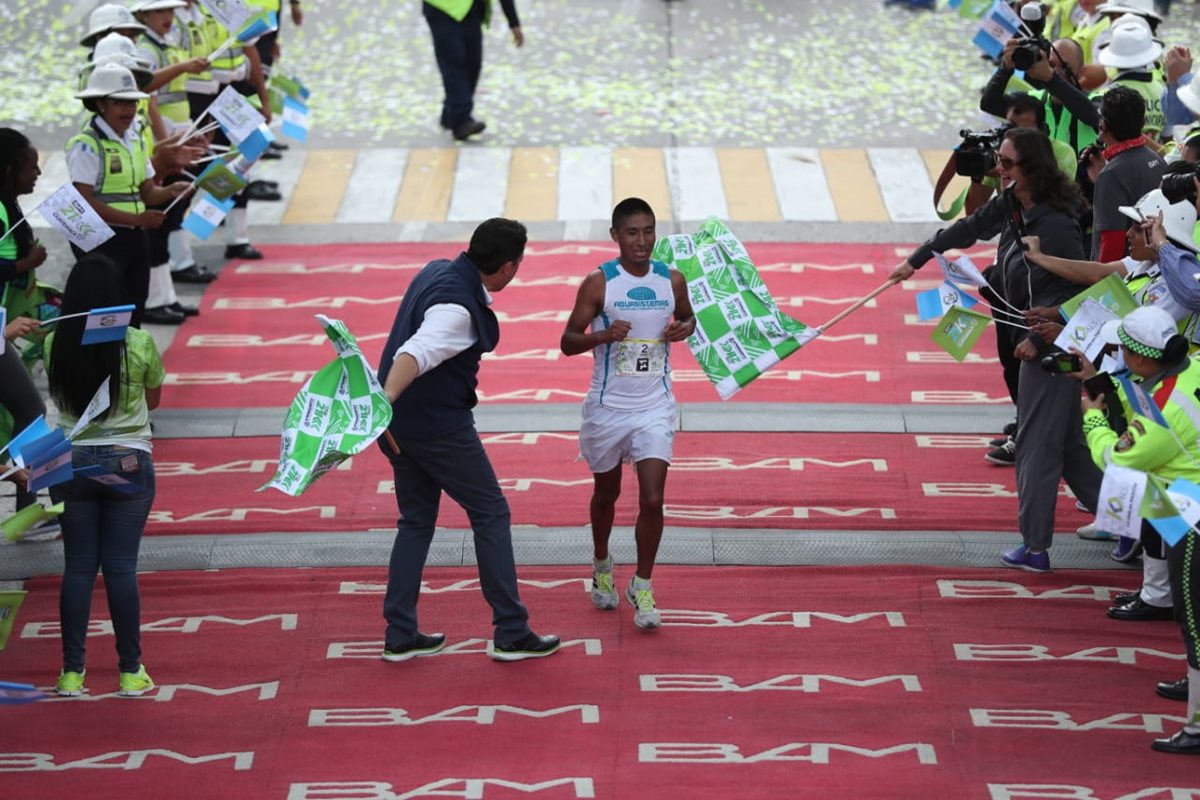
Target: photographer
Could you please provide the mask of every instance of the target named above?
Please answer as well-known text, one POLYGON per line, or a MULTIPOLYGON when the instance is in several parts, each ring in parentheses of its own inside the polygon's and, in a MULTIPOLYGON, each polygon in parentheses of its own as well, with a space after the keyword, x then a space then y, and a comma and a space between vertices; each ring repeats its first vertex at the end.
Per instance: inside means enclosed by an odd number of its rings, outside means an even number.
MULTIPOLYGON (((1118 321, 1107 322, 1101 334, 1107 343, 1119 345, 1126 365, 1161 412, 1163 424, 1136 414, 1120 437, 1110 426, 1104 413, 1106 394, 1085 394, 1081 400, 1084 429, 1092 457, 1098 466, 1117 465, 1148 473, 1167 482, 1180 478, 1200 483, 1200 364, 1188 358, 1188 341, 1177 333, 1174 321, 1163 309, 1142 306, 1118 321)), ((1152 749, 1176 754, 1200 754, 1200 666, 1196 620, 1193 610, 1200 597, 1195 551, 1197 532, 1193 527, 1180 541, 1166 549, 1175 618, 1181 625, 1188 666, 1187 678, 1157 685, 1158 694, 1188 701, 1185 727, 1171 737, 1153 740, 1152 749)), ((1087 381, 1096 373, 1084 358, 1082 370, 1074 375, 1087 381)))
MULTIPOLYGON (((1005 191, 969 216, 938 232, 893 270, 890 277, 894 282, 909 278, 936 253, 965 247, 999 235, 995 287, 1015 309, 1059 305, 1082 289, 1025 259, 1019 240, 1023 235, 1038 235, 1045 253, 1077 260, 1083 259, 1082 237, 1076 220, 1079 198, 1077 187, 1059 171, 1048 136, 1036 130, 1015 128, 1006 133, 997 157, 1005 191)), ((1049 556, 1059 481, 1063 477, 1086 507, 1095 508, 1101 475, 1091 460, 1081 433, 1077 382, 1044 372, 1038 362, 1048 345, 1034 333, 1019 337, 1012 352, 1020 359, 1017 400, 1019 426, 1016 450, 1019 525, 1024 544, 1003 554, 1004 565, 1039 572, 1050 571, 1049 556)))

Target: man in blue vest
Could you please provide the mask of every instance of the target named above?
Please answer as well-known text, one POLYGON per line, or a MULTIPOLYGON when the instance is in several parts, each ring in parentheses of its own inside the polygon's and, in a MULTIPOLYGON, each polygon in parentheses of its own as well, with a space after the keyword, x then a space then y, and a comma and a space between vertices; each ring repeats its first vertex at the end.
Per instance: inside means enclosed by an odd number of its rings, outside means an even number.
POLYGON ((472 526, 482 592, 492 608, 495 634, 487 654, 497 661, 513 661, 548 656, 559 650, 558 636, 537 636, 528 626, 528 613, 519 599, 511 537, 509 508, 475 427, 472 410, 477 403, 477 377, 481 355, 494 350, 499 340, 499 321, 489 307, 492 293, 504 290, 519 269, 527 239, 525 226, 513 220, 494 218, 481 223, 473 233, 468 250, 453 260, 435 260, 426 265, 407 288, 382 355, 379 378, 392 405, 393 417, 388 430, 393 440, 379 445, 392 464, 399 517, 383 610, 387 625, 383 661, 397 662, 435 653, 445 646, 444 634, 425 634, 418 629, 416 611, 423 569, 434 532, 442 490, 464 508, 472 526))
MULTIPOLYGON (((442 77, 445 95, 440 122, 442 127, 451 131, 456 140, 461 141, 483 132, 487 125, 473 116, 473 99, 482 68, 483 50, 483 30, 490 22, 493 0, 425 0, 422 5, 423 14, 430 28, 438 67, 442 77)), ((515 6, 515 0, 499 0, 517 48, 523 47, 524 38, 515 6)))

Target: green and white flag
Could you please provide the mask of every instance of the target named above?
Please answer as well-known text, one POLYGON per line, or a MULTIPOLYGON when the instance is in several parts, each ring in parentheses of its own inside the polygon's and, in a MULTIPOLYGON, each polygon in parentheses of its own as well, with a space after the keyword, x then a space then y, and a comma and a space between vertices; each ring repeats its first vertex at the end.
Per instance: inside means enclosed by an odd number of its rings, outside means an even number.
POLYGON ((694 356, 722 399, 728 399, 768 369, 819 335, 819 330, 811 328, 781 312, 771 296, 742 244, 720 220, 710 217, 695 234, 671 236, 658 241, 652 257, 676 268, 687 279, 690 301, 697 320, 696 331, 687 341, 694 356))
POLYGON ((299 496, 319 477, 343 461, 367 448, 385 431, 392 418, 392 408, 373 370, 343 322, 316 314, 337 352, 337 358, 316 372, 302 388, 288 410, 281 435, 281 451, 277 471, 271 480, 257 490, 274 488, 290 496, 299 496))
POLYGON ((17 614, 27 593, 28 592, 21 590, 0 591, 0 651, 4 650, 11 633, 17 614))
POLYGON ((961 363, 962 362, 991 322, 991 317, 954 305, 938 322, 930 338, 961 363))

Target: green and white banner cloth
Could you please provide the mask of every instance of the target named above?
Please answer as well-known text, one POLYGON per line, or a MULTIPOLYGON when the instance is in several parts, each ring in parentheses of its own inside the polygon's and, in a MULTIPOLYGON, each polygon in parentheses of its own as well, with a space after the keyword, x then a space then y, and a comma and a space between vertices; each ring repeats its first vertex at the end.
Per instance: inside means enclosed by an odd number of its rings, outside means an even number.
POLYGON ((696 331, 687 341, 694 356, 722 399, 727 399, 776 364, 816 337, 820 332, 782 313, 768 291, 744 247, 724 223, 710 216, 695 234, 672 236, 659 240, 652 257, 674 267, 686 277, 692 307, 697 319, 696 331))
POLYGON ((392 418, 392 408, 373 370, 357 345, 356 341, 343 322, 316 314, 337 352, 337 358, 316 372, 300 391, 290 407, 284 422, 281 438, 281 451, 277 473, 257 491, 274 488, 290 496, 299 496, 319 477, 343 461, 370 446, 386 429, 392 418))

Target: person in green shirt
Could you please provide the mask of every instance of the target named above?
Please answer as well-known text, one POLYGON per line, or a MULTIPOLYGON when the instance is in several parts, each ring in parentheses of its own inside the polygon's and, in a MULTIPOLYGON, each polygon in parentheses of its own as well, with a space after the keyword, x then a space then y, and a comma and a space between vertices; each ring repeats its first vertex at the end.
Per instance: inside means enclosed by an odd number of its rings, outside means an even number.
MULTIPOLYGON (((79 696, 84 690, 86 637, 96 573, 102 568, 118 658, 120 696, 141 696, 155 687, 140 657, 140 601, 137 578, 137 565, 141 536, 155 496, 155 474, 151 451, 149 411, 159 404, 165 371, 151 335, 141 330, 127 327, 123 340, 86 345, 82 343, 87 316, 62 319, 47 338, 46 368, 50 393, 60 411, 59 426, 72 431, 107 380, 109 407, 87 422, 72 442, 73 479, 50 488, 53 500, 66 504, 61 520, 65 566, 60 597, 63 663, 55 689, 60 696, 79 696)), ((90 254, 79 260, 70 273, 63 298, 63 316, 127 304, 119 267, 104 255, 90 254)))

